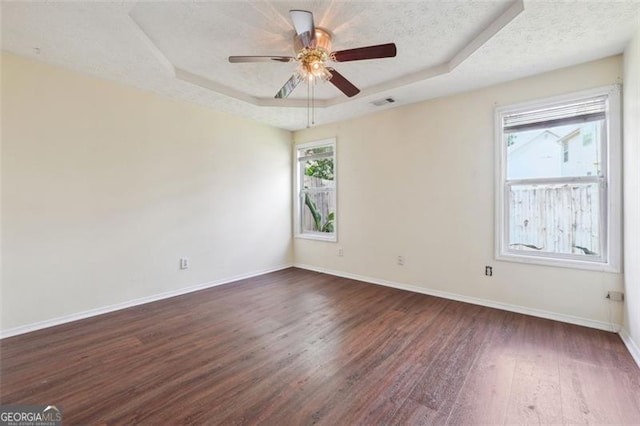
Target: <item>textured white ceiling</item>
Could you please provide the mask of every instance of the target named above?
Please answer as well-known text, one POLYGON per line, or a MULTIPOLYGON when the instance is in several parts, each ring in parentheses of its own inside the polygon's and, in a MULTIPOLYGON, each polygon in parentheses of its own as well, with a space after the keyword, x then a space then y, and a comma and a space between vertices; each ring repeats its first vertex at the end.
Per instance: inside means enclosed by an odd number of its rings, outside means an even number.
POLYGON ((533 1, 517 2, 511 0, 489 1, 316 1, 109 2, 2 2, 2 49, 10 52, 132 85, 292 130, 307 126, 307 109, 290 106, 306 104, 306 90, 302 85, 284 102, 273 101, 273 96, 295 69, 295 63, 229 64, 228 55, 291 55, 293 31, 288 14, 289 9, 304 9, 313 11, 316 25, 334 33, 334 50, 395 42, 399 51, 396 58, 336 64, 335 68, 360 88, 363 93, 350 100, 329 83, 316 89, 320 107, 316 111, 316 122, 320 124, 344 119, 395 106, 497 83, 620 53, 640 21, 640 1, 565 2, 533 1), (393 106, 375 107, 370 102, 390 95, 398 100, 393 106))

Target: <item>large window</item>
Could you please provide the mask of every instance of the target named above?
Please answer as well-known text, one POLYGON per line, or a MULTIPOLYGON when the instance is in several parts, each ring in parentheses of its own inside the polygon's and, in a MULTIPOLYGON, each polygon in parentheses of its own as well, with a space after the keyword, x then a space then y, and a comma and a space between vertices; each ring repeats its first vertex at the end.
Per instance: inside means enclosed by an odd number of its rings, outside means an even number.
POLYGON ((613 86, 577 94, 496 109, 497 162, 496 245, 498 259, 571 267, 615 271, 620 270, 620 174, 621 170, 620 137, 619 86, 613 86))
POLYGON ((305 144, 297 146, 297 170, 296 233, 297 237, 325 240, 336 241, 336 179, 335 156, 335 139, 329 139, 305 144))

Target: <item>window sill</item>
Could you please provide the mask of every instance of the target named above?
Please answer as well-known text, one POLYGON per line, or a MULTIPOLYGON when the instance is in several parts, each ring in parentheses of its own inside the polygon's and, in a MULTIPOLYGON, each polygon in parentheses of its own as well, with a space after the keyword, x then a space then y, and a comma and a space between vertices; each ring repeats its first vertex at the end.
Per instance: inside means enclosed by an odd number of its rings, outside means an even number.
POLYGON ((326 233, 301 233, 295 235, 295 238, 300 239, 316 240, 320 241, 333 242, 337 242, 337 237, 335 233, 327 235, 326 233))
POLYGON ((496 256, 496 261, 502 261, 538 265, 595 271, 615 273, 620 273, 622 269, 610 263, 594 261, 583 261, 575 259, 570 259, 546 257, 507 253, 503 253, 496 256))

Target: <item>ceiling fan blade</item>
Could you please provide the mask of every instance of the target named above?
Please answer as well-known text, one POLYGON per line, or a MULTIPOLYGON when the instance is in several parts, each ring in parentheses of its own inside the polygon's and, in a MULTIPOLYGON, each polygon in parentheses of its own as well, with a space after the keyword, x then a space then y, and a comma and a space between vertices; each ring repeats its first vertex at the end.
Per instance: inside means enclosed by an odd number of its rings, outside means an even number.
POLYGON ((333 55, 337 62, 343 62, 391 57, 395 57, 397 52, 396 46, 393 42, 392 43, 384 44, 358 48, 351 49, 334 52, 333 55))
POLYGON ((331 79, 329 81, 336 87, 344 93, 347 97, 352 97, 358 94, 361 91, 343 76, 334 69, 332 68, 327 68, 332 75, 331 79))
POLYGON ((283 56, 229 56, 228 60, 231 63, 242 63, 265 62, 288 62, 295 61, 295 57, 283 56))
POLYGON ((312 47, 315 40, 315 29, 312 12, 302 10, 289 10, 290 16, 297 34, 301 42, 304 47, 312 47))
POLYGON ((282 99, 288 97, 291 92, 297 87, 302 80, 302 78, 296 71, 292 76, 284 85, 278 92, 275 96, 276 99, 282 99))

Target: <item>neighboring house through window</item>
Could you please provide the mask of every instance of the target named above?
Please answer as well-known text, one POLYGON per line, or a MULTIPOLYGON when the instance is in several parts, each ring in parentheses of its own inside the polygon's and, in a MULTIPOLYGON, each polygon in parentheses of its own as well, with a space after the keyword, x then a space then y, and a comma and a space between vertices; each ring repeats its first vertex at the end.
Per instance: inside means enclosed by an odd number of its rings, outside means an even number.
POLYGON ((296 146, 297 160, 296 205, 295 225, 296 231, 296 237, 332 241, 336 241, 336 170, 335 139, 329 139, 298 145, 296 146))
POLYGON ((496 225, 496 255, 498 259, 591 269, 618 271, 620 267, 620 176, 621 172, 620 141, 620 102, 618 85, 606 88, 496 109, 497 176, 496 225))

